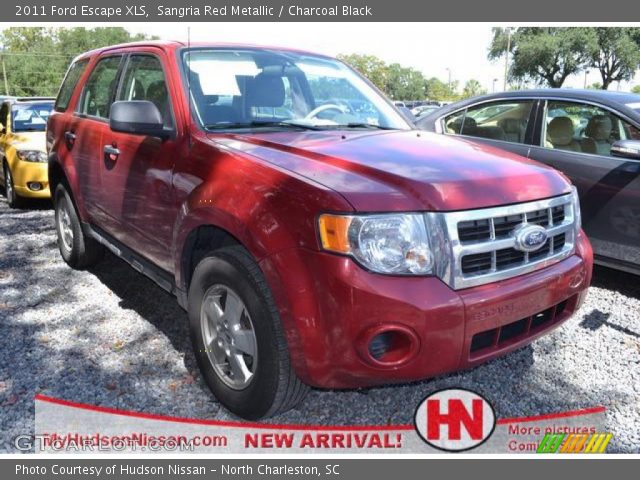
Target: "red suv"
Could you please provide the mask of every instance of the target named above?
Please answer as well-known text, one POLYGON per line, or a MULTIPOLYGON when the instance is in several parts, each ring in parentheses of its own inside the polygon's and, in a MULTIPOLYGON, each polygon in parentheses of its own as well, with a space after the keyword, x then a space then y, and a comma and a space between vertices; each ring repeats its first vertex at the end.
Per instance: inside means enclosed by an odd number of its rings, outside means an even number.
POLYGON ((255 419, 289 409, 303 398, 309 386, 346 388, 415 380, 473 366, 524 345, 565 321, 581 304, 592 275, 592 249, 582 231, 576 193, 564 176, 551 168, 487 146, 413 130, 398 110, 365 79, 336 59, 300 51, 235 45, 186 45, 174 42, 119 45, 83 54, 71 64, 48 123, 49 177, 54 198, 59 250, 73 268, 86 268, 99 260, 105 247, 173 294, 188 313, 195 354, 205 380, 220 402, 235 414, 255 419))

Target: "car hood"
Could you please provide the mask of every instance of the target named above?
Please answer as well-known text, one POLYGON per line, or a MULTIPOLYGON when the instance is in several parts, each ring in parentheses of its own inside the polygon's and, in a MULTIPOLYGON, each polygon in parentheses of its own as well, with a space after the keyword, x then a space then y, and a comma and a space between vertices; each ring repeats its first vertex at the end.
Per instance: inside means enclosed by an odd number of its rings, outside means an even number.
POLYGON ((20 150, 33 150, 46 151, 45 136, 45 131, 34 131, 32 132, 20 132, 14 133, 10 141, 11 145, 20 150))
POLYGON ((277 132, 208 136, 212 140, 233 149, 242 151, 306 177, 338 192, 358 211, 439 211, 473 209, 536 200, 570 192, 570 186, 564 176, 551 168, 508 152, 462 139, 415 131, 360 131, 329 131, 277 132))

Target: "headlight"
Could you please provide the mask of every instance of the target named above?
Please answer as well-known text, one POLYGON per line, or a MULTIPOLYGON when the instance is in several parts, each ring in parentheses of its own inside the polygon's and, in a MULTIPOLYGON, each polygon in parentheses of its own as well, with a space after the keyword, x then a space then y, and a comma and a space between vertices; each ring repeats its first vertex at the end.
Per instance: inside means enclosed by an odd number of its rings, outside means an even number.
POLYGON ((17 153, 18 158, 23 161, 34 162, 47 163, 47 156, 45 152, 33 150, 18 150, 17 153))
POLYGON ((573 211, 575 219, 575 225, 576 231, 579 231, 581 227, 581 214, 580 201, 577 188, 574 186, 572 186, 572 201, 573 211))
POLYGON ((433 273, 434 257, 430 246, 429 237, 423 215, 415 214, 345 215, 325 214, 320 216, 319 227, 322 246, 325 250, 352 256, 366 268, 377 273, 390 274, 404 274, 423 275, 433 273))

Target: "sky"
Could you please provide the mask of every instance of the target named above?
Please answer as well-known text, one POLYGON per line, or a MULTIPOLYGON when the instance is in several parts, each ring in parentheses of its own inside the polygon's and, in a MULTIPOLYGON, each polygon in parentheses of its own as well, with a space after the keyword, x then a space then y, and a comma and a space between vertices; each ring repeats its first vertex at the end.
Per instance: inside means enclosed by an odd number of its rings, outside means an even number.
MULTIPOLYGON (((122 24, 131 31, 156 35, 163 39, 187 40, 187 26, 191 27, 191 41, 210 41, 235 42, 274 46, 293 47, 334 56, 341 53, 373 54, 388 63, 398 63, 418 69, 427 77, 435 76, 446 82, 450 72, 452 80, 458 80, 461 86, 471 78, 477 79, 489 92, 493 91, 495 78, 495 91, 502 91, 504 83, 504 59, 491 63, 487 58, 487 52, 492 39, 491 24, 476 23, 320 23, 183 23, 167 28, 167 24, 151 23, 134 25, 122 24)), ((584 88, 586 76, 582 73, 568 78, 564 87, 584 88)), ((599 73, 595 70, 589 72, 586 79, 588 85, 601 81, 599 73)), ((639 75, 629 83, 623 82, 620 88, 626 91, 640 82, 639 75)), ((616 89, 617 83, 609 88, 616 89)))
MULTIPOLYGON (((458 80, 461 86, 471 78, 477 79, 489 92, 502 90, 504 82, 504 60, 493 62, 487 61, 487 53, 491 40, 491 23, 323 23, 266 23, 262 22, 242 23, 227 22, 205 23, 184 23, 132 23, 86 24, 87 27, 104 26, 122 26, 133 32, 140 32, 158 36, 162 39, 187 41, 187 27, 191 27, 191 41, 233 42, 286 47, 293 47, 333 56, 352 53, 373 54, 388 63, 397 63, 415 68, 428 77, 435 76, 446 82, 451 74, 451 80, 458 80)), ((565 87, 583 88, 586 76, 582 73, 566 80, 565 87)), ((600 81, 599 73, 593 69, 586 77, 587 85, 600 81)), ((627 90, 640 82, 640 74, 629 83, 623 82, 620 89, 627 90)), ((8 24, 1 24, 0 28, 8 28, 8 24)), ((52 26, 67 26, 63 24, 52 24, 52 26)), ((609 89, 617 89, 616 83, 609 89)))

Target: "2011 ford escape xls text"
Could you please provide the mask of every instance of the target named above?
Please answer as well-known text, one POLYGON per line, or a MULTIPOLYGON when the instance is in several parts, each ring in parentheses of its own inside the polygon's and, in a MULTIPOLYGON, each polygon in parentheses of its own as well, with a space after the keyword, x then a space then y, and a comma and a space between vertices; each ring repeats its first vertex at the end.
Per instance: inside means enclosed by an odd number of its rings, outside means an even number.
POLYGON ((592 249, 581 228, 577 194, 561 174, 548 167, 490 147, 413 130, 391 104, 369 83, 344 64, 328 57, 291 50, 224 45, 184 45, 175 41, 114 46, 83 54, 71 64, 48 123, 49 178, 54 197, 59 249, 68 265, 81 269, 98 262, 105 247, 173 293, 188 313, 195 354, 205 380, 222 404, 243 418, 258 418, 284 411, 302 400, 309 386, 345 388, 414 380, 473 366, 528 343, 565 321, 580 306, 592 276, 592 249))

